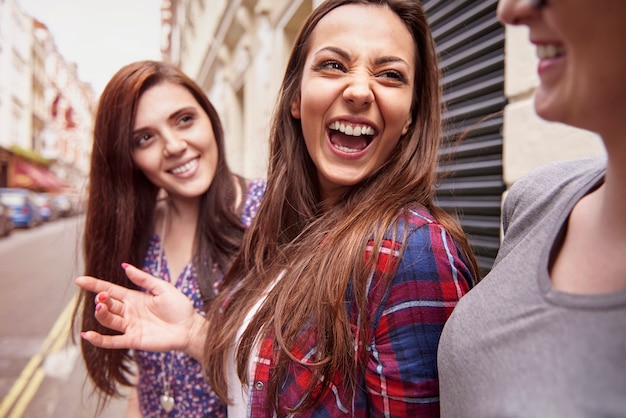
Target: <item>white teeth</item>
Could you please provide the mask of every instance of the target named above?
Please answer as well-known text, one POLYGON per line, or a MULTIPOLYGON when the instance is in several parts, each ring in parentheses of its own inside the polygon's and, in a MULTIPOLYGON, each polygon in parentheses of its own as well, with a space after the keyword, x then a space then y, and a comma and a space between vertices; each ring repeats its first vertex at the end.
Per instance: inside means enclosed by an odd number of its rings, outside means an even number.
POLYGON ((353 136, 357 137, 363 135, 367 135, 369 136, 374 135, 374 130, 371 126, 359 125, 347 125, 337 121, 330 124, 329 129, 338 131, 347 135, 353 136))
POLYGON ((342 151, 346 153, 355 153, 360 151, 361 150, 355 149, 353 149, 342 146, 341 145, 333 144, 333 146, 337 149, 342 151))
POLYGON ((564 55, 565 51, 563 47, 550 44, 552 45, 538 45, 536 49, 536 54, 539 59, 545 59, 554 58, 559 56, 564 55))
POLYGON ((189 170, 195 167, 198 163, 198 159, 196 158, 179 167, 170 170, 171 173, 176 174, 180 174, 189 170))

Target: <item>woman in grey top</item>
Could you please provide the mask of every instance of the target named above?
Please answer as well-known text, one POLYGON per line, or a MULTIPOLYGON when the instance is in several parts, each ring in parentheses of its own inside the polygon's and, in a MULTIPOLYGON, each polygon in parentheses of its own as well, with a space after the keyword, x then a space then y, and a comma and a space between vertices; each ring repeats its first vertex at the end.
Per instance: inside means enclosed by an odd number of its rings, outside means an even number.
POLYGON ((492 272, 460 301, 446 325, 440 342, 438 363, 440 376, 441 411, 443 417, 626 417, 626 50, 623 45, 626 35, 626 0, 550 0, 544 1, 500 0, 498 11, 500 19, 507 24, 528 26, 530 41, 537 46, 539 85, 534 98, 535 110, 540 117, 596 132, 600 135, 607 152, 607 157, 553 164, 537 170, 516 183, 508 194, 503 211, 504 240, 492 272))

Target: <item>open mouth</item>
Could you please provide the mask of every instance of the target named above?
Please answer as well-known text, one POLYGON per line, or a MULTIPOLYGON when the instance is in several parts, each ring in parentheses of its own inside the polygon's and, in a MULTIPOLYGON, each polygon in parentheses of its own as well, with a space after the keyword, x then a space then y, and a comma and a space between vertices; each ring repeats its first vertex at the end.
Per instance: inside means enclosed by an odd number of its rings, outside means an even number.
POLYGON ((169 172, 176 175, 181 174, 190 170, 197 166, 199 158, 194 158, 194 159, 180 166, 173 169, 169 170, 169 172))
POLYGON ((545 59, 556 58, 565 55, 565 49, 561 46, 548 44, 550 45, 537 45, 536 50, 536 54, 539 59, 545 59))
POLYGON ((345 153, 355 153, 360 152, 367 148, 372 141, 376 132, 374 128, 368 125, 360 124, 353 124, 336 121, 331 123, 328 128, 330 141, 334 148, 345 153))

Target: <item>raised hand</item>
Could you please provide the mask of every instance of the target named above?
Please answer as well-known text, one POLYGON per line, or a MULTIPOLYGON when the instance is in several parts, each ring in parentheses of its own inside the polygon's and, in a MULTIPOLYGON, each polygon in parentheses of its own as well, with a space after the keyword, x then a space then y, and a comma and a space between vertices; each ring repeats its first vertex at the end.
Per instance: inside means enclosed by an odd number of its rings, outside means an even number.
POLYGON ((127 278, 140 287, 146 289, 146 292, 134 290, 89 276, 82 276, 75 279, 75 283, 82 288, 96 293, 96 306, 95 317, 103 326, 121 332, 121 335, 104 335, 91 330, 81 333, 82 338, 97 346, 104 348, 127 348, 154 351, 162 351, 181 350, 199 359, 205 337, 206 319, 196 312, 190 300, 182 293, 169 283, 154 277, 131 265, 123 264, 127 278))

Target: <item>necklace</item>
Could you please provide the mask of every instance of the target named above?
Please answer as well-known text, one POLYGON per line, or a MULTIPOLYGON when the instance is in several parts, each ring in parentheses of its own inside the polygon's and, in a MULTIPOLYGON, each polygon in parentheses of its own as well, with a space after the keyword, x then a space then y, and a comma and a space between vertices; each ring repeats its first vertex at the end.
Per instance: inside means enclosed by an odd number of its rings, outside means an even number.
MULTIPOLYGON (((171 392, 171 384, 173 363, 176 358, 176 352, 172 351, 170 354, 170 358, 167 362, 167 353, 164 353, 164 360, 168 366, 163 368, 163 390, 162 395, 158 398, 163 409, 168 413, 172 411, 175 405, 175 400, 171 392)), ((169 216, 168 207, 166 203, 164 219, 161 232, 160 241, 160 245, 157 263, 157 277, 161 280, 161 272, 164 249, 166 226, 169 216)), ((187 279, 192 269, 188 266, 184 266, 186 270, 182 280, 183 284, 187 279)), ((176 285, 175 281, 172 285, 176 285)))

